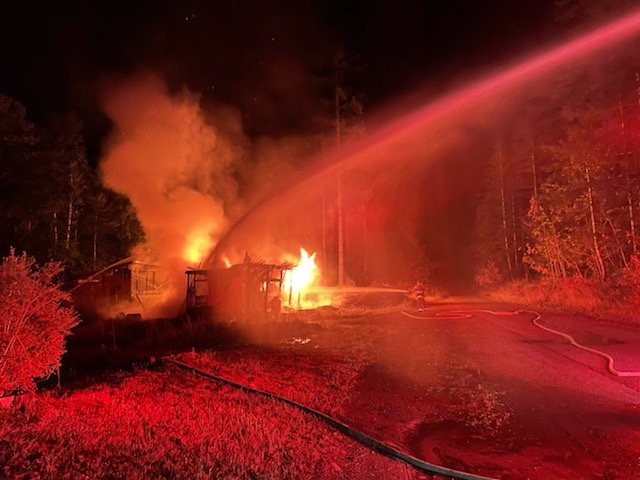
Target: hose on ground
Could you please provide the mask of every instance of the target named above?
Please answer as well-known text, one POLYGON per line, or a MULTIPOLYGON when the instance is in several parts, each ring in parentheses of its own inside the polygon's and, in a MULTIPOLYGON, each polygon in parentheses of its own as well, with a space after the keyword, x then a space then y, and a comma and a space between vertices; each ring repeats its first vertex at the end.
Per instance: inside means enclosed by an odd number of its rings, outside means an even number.
POLYGON ((610 373, 618 377, 636 377, 640 376, 640 371, 622 371, 615 368, 614 364, 615 362, 612 356, 602 351, 580 344, 570 335, 564 332, 545 326, 540 323, 541 317, 539 313, 532 311, 521 311, 521 313, 527 313, 536 314, 532 322, 532 323, 539 328, 550 333, 555 334, 564 338, 573 346, 577 348, 600 356, 607 360, 607 368, 610 373))
POLYGON ((253 388, 219 376, 171 358, 164 357, 160 360, 166 363, 175 365, 180 368, 212 380, 237 388, 245 392, 256 394, 285 403, 313 416, 367 447, 389 457, 403 462, 425 473, 440 475, 453 479, 466 480, 495 480, 490 477, 486 477, 452 469, 429 463, 405 453, 346 425, 333 417, 300 403, 273 393, 253 388))
POLYGON ((514 316, 522 314, 531 314, 535 316, 531 321, 534 326, 548 332, 559 336, 568 341, 571 346, 599 356, 603 358, 607 361, 607 370, 613 375, 619 377, 640 377, 640 371, 622 371, 615 368, 615 362, 612 356, 600 350, 583 345, 576 341, 574 337, 564 332, 546 326, 541 323, 541 317, 540 313, 530 310, 504 311, 500 311, 480 310, 453 310, 441 312, 436 312, 434 316, 416 316, 404 311, 400 312, 404 315, 416 319, 427 319, 436 317, 454 319, 471 318, 474 313, 485 313, 497 316, 514 316))

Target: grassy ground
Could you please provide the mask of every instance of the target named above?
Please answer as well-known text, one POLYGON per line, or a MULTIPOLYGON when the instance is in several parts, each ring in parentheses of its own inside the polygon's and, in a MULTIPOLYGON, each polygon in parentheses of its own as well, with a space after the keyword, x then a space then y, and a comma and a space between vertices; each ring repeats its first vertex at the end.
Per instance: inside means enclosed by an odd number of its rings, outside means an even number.
MULTIPOLYGON (((340 357, 323 354, 315 356, 299 352, 293 344, 290 349, 283 345, 276 349, 257 349, 249 347, 178 355, 178 359, 209 372, 251 387, 277 394, 332 415, 339 415, 350 398, 361 367, 360 361, 354 357, 340 357)), ((306 341, 299 338, 292 341, 306 341)))
MULTIPOLYGON (((376 454, 347 439, 311 417, 280 403, 209 382, 175 368, 163 367, 158 369, 112 374, 99 384, 58 394, 46 392, 23 398, 20 407, 0 409, 0 478, 190 478, 415 478, 415 472, 404 465, 376 454)), ((338 366, 333 372, 318 372, 318 378, 304 380, 320 385, 325 379, 330 387, 281 392, 316 406, 327 406, 329 411, 339 409, 342 401, 341 392, 347 391, 351 375, 349 369, 338 366)), ((288 383, 285 375, 296 375, 281 369, 278 373, 282 388, 288 383)), ((243 362, 252 362, 252 372, 260 372, 263 367, 243 355, 243 362)), ((263 385, 256 381, 256 386, 277 388, 277 384, 263 385)))
MULTIPOLYGON (((125 325, 117 325, 117 349, 98 346, 101 361, 148 356, 156 341, 154 356, 163 355, 192 340, 200 343, 223 332, 228 344, 175 354, 178 359, 224 377, 295 400, 337 417, 348 425, 411 454, 441 465, 498 478, 636 478, 628 473, 637 471, 635 394, 597 371, 555 354, 564 351, 562 343, 547 342, 525 317, 496 317, 482 315, 456 320, 434 316, 433 311, 486 308, 500 311, 504 306, 430 301, 430 311, 414 318, 400 314, 400 306, 301 312, 294 318, 276 323, 189 324, 175 332, 160 323, 154 331, 126 334, 125 325)), ((63 375, 63 392, 44 391, 26 398, 18 409, 0 409, 0 478, 422 478, 416 471, 368 450, 310 416, 284 404, 218 384, 169 365, 117 373, 89 369, 74 378, 63 375)), ((91 352, 87 345, 74 356, 76 368, 91 352)), ((109 330, 101 337, 87 333, 86 338, 108 338, 109 330)))
POLYGON ((487 292, 490 299, 494 301, 507 303, 549 311, 568 312, 586 315, 615 322, 640 325, 640 285, 626 284, 621 281, 604 283, 577 277, 570 277, 565 279, 544 279, 530 282, 524 281, 514 281, 494 287, 487 292))

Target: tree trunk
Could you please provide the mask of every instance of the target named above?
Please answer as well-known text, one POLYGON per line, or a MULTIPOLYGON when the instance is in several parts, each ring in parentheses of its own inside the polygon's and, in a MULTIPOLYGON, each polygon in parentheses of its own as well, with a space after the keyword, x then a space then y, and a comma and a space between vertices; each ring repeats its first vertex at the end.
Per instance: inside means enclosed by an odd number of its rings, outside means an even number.
POLYGON ((598 239, 596 224, 594 201, 593 192, 591 181, 591 174, 589 166, 585 161, 584 168, 585 166, 585 176, 587 183, 587 196, 589 209, 590 225, 591 235, 594 251, 594 258, 598 276, 602 280, 604 280, 606 276, 606 272, 598 239))
POLYGON ((537 174, 537 170, 534 144, 533 137, 530 138, 531 146, 531 162, 533 178, 532 177, 533 185, 533 194, 535 199, 538 200, 537 174))
POLYGON ((504 169, 501 143, 498 143, 498 150, 500 173, 500 188, 502 229, 504 245, 504 253, 509 273, 512 274, 512 267, 509 243, 508 235, 506 206, 505 189, 504 169))
POLYGON ((66 231, 65 246, 65 247, 68 251, 69 249, 71 237, 72 219, 73 213, 73 202, 70 197, 68 204, 68 214, 66 231))
POLYGON ((518 248, 517 237, 516 218, 515 205, 515 199, 513 193, 511 196, 511 215, 512 231, 513 251, 514 265, 514 269, 517 273, 519 267, 518 248))
POLYGON ((363 241, 362 245, 363 251, 363 270, 364 278, 368 281, 370 280, 369 273, 369 231, 367 217, 367 206, 366 201, 364 205, 363 224, 363 241))
MULTIPOLYGON (((637 187, 638 178, 638 174, 640 169, 639 166, 637 152, 633 156, 633 168, 632 181, 630 182, 631 186, 631 190, 632 192, 635 185, 637 187)), ((636 89, 638 104, 640 107, 640 73, 636 72, 635 77, 637 85, 637 89, 636 89)), ((634 253, 638 252, 634 249, 634 253)), ((635 238, 637 242, 637 237, 635 237, 635 238)), ((636 248, 637 250, 637 243, 636 248)))
POLYGON ((53 213, 53 245, 54 255, 57 255, 58 235, 58 224, 57 213, 55 210, 53 213))
MULTIPOLYGON (((562 251, 557 231, 554 225, 550 219, 548 219, 544 211, 540 210, 544 224, 543 233, 548 262, 553 276, 556 278, 565 278, 567 274, 566 267, 566 263, 562 251)), ((541 209, 540 205, 536 203, 536 208, 541 209)))
POLYGON ((627 196, 627 203, 629 220, 630 228, 630 233, 632 245, 632 251, 635 256, 637 253, 637 246, 636 231, 634 210, 630 179, 629 179, 627 175, 627 189, 628 187, 627 196))
POLYGON ((338 174, 337 196, 338 210, 337 214, 338 218, 338 286, 345 286, 344 257, 344 223, 342 191, 342 183, 341 174, 338 174))
POLYGON ((321 261, 323 269, 326 273, 327 261, 327 225, 326 218, 327 214, 326 203, 326 185, 323 185, 321 202, 322 230, 322 261, 321 261))
POLYGON ((623 246, 620 241, 615 227, 612 221, 609 217, 606 216, 605 223, 608 224, 611 230, 611 234, 616 243, 616 247, 620 256, 622 263, 623 267, 627 268, 628 262, 624 250, 623 246))
MULTIPOLYGON (((342 183, 341 172, 338 172, 337 187, 337 196, 338 244, 338 285, 343 287, 345 283, 344 260, 344 218, 342 192, 342 183)), ((340 66, 336 62, 335 75, 335 128, 336 144, 338 147, 341 143, 342 126, 341 125, 341 99, 342 93, 340 87, 340 66)))
POLYGON ((73 175, 72 166, 70 163, 69 168, 69 193, 67 223, 65 245, 65 249, 69 250, 71 238, 72 221, 73 217, 74 209, 73 197, 74 189, 74 179, 73 175))
POLYGON ((620 122, 620 128, 622 143, 622 147, 621 158, 625 172, 627 193, 627 207, 629 220, 630 234, 632 246, 632 251, 634 255, 637 253, 637 242, 634 209, 633 201, 632 184, 629 171, 629 166, 626 161, 629 155, 627 140, 626 128, 622 98, 619 98, 620 122))
POLYGON ((97 214, 94 218, 94 225, 93 246, 93 255, 92 268, 95 272, 96 268, 97 262, 97 214))
POLYGON ((566 278, 567 274, 567 263, 565 260, 562 250, 560 246, 560 242, 558 234, 556 228, 552 223, 552 228, 553 242, 556 258, 556 262, 559 273, 562 278, 566 278))

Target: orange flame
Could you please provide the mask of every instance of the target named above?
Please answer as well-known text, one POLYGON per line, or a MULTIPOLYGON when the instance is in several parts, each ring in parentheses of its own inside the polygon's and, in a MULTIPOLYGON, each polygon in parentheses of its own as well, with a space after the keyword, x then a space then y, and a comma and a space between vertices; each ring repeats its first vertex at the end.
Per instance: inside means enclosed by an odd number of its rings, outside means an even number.
POLYGON ((283 304, 296 305, 299 307, 315 307, 329 303, 325 301, 321 302, 316 298, 313 298, 310 294, 311 289, 316 285, 319 278, 319 269, 315 262, 316 257, 316 253, 309 254, 304 248, 300 248, 300 255, 299 259, 294 261, 295 265, 291 270, 285 272, 282 286, 283 304))
POLYGON ((184 261, 190 264, 197 264, 201 262, 213 246, 213 242, 207 230, 195 229, 188 234, 182 256, 184 261))
POLYGON ((317 266, 315 263, 316 254, 314 252, 311 256, 304 248, 300 248, 300 259, 297 263, 291 270, 286 272, 283 282, 283 287, 287 292, 291 291, 296 297, 312 284, 315 279, 317 271, 317 266))

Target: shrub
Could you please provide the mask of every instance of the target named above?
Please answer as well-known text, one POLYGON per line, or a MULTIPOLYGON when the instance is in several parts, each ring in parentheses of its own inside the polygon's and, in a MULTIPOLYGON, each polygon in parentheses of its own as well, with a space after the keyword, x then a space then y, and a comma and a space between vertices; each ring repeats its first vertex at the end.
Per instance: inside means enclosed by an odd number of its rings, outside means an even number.
POLYGON ((577 276, 570 276, 562 279, 544 278, 534 282, 522 281, 513 281, 505 284, 495 290, 494 295, 496 299, 511 303, 531 305, 540 308, 555 308, 568 309, 575 312, 590 313, 596 313, 602 308, 606 300, 602 292, 602 285, 595 280, 577 276))
POLYGON ((622 271, 618 282, 624 299, 625 304, 632 308, 638 308, 640 305, 640 258, 636 255, 631 258, 629 263, 622 271))
POLYGON ((489 260, 484 264, 477 269, 474 279, 477 285, 481 287, 486 287, 495 286, 499 284, 503 281, 502 275, 497 265, 493 260, 489 260))
POLYGON ((9 256, 4 258, 0 266, 0 394, 18 390, 27 391, 35 388, 34 378, 41 378, 49 375, 59 367, 62 355, 65 351, 65 338, 78 322, 77 313, 69 306, 70 296, 61 290, 54 279, 64 270, 59 262, 50 262, 41 267, 36 264, 34 259, 24 254, 17 256, 12 248, 9 256))

